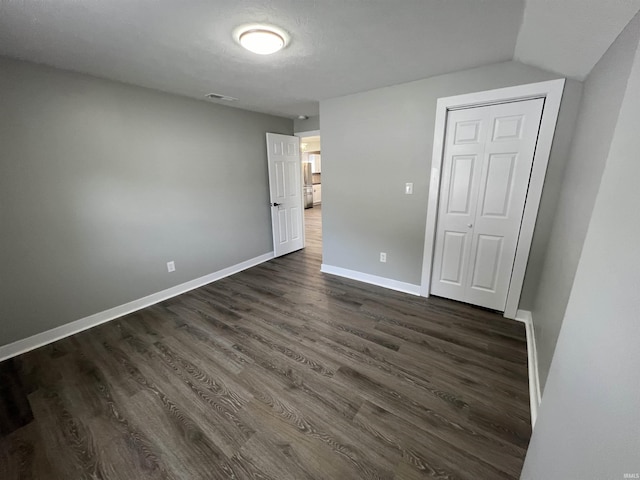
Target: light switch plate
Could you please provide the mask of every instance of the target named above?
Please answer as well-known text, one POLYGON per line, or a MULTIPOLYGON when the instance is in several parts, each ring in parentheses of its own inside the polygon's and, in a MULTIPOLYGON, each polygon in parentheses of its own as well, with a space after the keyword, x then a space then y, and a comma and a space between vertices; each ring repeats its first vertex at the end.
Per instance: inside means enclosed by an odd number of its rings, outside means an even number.
POLYGON ((413 183, 408 182, 408 183, 405 184, 405 194, 409 195, 413 194, 413 183))

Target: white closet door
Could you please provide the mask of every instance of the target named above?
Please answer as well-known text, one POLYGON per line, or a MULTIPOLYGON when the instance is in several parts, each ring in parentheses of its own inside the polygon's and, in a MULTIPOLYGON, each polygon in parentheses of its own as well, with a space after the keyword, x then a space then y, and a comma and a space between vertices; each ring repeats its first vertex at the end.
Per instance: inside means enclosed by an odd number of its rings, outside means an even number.
POLYGON ((448 114, 432 277, 432 294, 503 311, 505 306, 514 260, 544 100, 531 100, 453 111, 448 114))
POLYGON ((475 220, 476 206, 484 147, 488 122, 488 110, 481 108, 450 112, 448 116, 448 125, 445 137, 445 157, 443 162, 435 250, 434 255, 431 293, 453 299, 465 301, 466 283, 472 239, 472 225, 475 220))

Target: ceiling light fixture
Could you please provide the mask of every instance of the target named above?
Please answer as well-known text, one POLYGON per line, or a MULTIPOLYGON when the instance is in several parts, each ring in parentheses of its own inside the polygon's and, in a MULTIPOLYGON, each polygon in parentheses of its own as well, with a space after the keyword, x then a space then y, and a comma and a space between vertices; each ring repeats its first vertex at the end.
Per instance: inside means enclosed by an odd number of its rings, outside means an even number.
POLYGON ((270 25, 258 24, 248 24, 236 28, 233 33, 234 39, 242 46, 246 49, 254 53, 262 55, 267 55, 275 53, 285 47, 289 41, 289 36, 282 29, 270 25))
POLYGON ((309 117, 305 115, 298 115, 298 117, 296 117, 300 120, 307 120, 309 117))

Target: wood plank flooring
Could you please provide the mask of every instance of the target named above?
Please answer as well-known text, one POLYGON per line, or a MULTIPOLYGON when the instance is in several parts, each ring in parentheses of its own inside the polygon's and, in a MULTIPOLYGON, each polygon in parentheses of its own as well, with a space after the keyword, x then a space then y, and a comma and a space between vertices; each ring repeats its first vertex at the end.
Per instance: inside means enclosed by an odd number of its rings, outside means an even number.
POLYGON ((0 442, 0 479, 27 479, 407 479, 429 478, 486 480, 519 478, 530 435, 525 336, 523 326, 490 312, 438 298, 419 298, 321 273, 321 208, 306 210, 307 248, 29 353, 0 365, 12 385, 1 390, 4 411, 10 411, 0 442))

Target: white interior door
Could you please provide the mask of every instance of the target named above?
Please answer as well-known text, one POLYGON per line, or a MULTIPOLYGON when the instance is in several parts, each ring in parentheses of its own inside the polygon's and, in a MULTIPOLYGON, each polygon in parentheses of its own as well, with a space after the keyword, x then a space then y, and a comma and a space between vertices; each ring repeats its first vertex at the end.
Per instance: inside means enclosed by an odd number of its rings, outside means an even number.
POLYGON ((273 233, 274 255, 278 257, 300 249, 304 247, 303 205, 302 190, 302 175, 300 154, 299 137, 267 133, 267 152, 269 176, 272 225, 273 233))
POLYGON ((431 289, 432 294, 502 311, 505 307, 533 161, 544 100, 536 99, 448 112, 433 265, 431 289))

